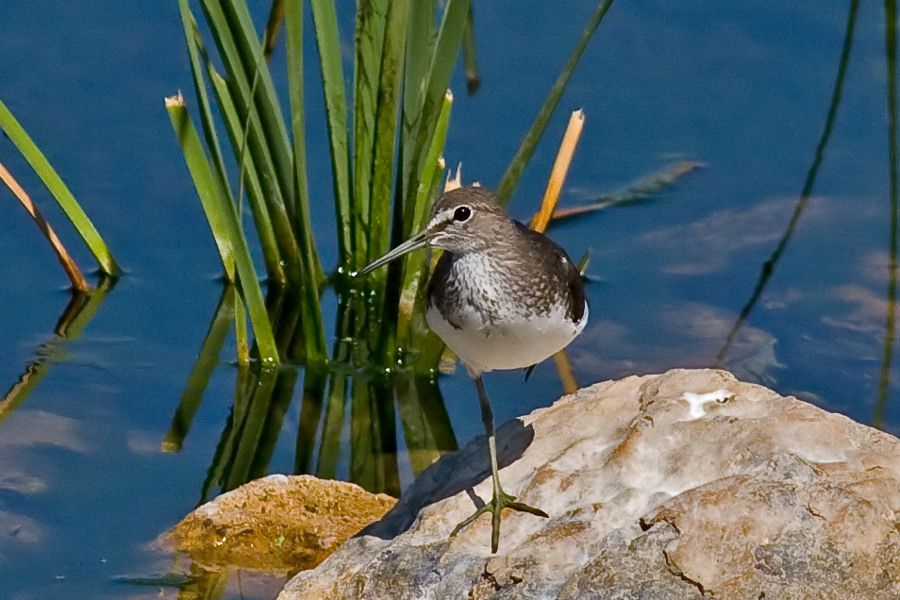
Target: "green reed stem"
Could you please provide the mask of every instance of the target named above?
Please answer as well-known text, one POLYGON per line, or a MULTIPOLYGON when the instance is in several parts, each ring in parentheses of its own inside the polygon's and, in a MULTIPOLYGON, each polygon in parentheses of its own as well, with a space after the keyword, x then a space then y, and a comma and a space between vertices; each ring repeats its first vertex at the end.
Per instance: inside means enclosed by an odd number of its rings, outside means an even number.
POLYGON ((109 276, 116 277, 120 275, 121 271, 101 236, 70 190, 39 148, 4 103, 0 100, 0 129, 16 147, 47 188, 85 243, 97 262, 101 271, 109 276))
POLYGON ((341 45, 334 3, 327 0, 311 0, 311 5, 319 54, 330 144, 333 183, 337 216, 339 264, 354 269, 360 266, 356 264, 353 223, 354 208, 352 204, 349 159, 349 136, 347 104, 341 60, 341 45))
POLYGON ((577 44, 547 96, 533 123, 503 176, 496 190, 497 196, 504 204, 508 203, 521 177, 522 173, 529 162, 564 92, 573 73, 586 49, 591 38, 612 4, 614 0, 603 0, 588 23, 577 44))
POLYGON ((265 366, 278 365, 279 358, 264 301, 245 237, 241 228, 236 210, 221 185, 203 151, 200 140, 181 98, 167 100, 167 109, 213 234, 226 272, 230 269, 236 270, 241 291, 247 306, 262 361, 265 366))

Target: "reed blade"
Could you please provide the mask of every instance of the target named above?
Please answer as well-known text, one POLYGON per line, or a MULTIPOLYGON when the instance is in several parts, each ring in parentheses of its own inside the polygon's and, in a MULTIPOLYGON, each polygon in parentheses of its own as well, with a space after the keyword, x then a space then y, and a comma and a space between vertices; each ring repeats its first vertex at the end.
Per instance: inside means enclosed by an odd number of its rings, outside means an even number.
POLYGON ((227 73, 227 83, 241 126, 241 140, 235 153, 236 163, 246 164, 245 152, 251 155, 259 174, 259 178, 288 281, 294 286, 302 283, 299 248, 293 231, 294 189, 291 153, 281 111, 271 78, 262 56, 256 33, 245 7, 235 0, 205 0, 201 3, 227 73))
POLYGON ((380 78, 375 125, 376 133, 373 152, 373 172, 371 180, 371 199, 369 219, 369 253, 365 260, 367 264, 388 250, 391 223, 390 204, 396 162, 395 157, 400 126, 398 119, 403 90, 404 62, 404 53, 407 42, 407 25, 411 0, 392 0, 389 4, 385 35, 381 59, 380 78))
POLYGON ((263 366, 270 367, 279 364, 279 358, 261 289, 235 207, 228 198, 205 155, 198 135, 187 113, 183 98, 179 96, 166 99, 166 107, 216 242, 226 272, 236 273, 242 295, 247 307, 263 366))
MULTIPOLYGON (((396 334, 398 347, 411 347, 418 346, 417 341, 421 341, 427 329, 423 319, 426 282, 430 268, 429 253, 421 252, 407 258, 403 276, 397 317, 396 334)), ((416 230, 423 229, 428 218, 430 208, 441 187, 445 164, 441 155, 446 142, 453 102, 453 95, 448 90, 444 96, 434 133, 423 163, 423 170, 417 192, 412 219, 412 227, 416 230)))
POLYGON ((415 211, 415 195, 418 179, 423 172, 424 162, 429 145, 432 141, 443 99, 448 88, 459 51, 470 5, 470 0, 448 0, 433 46, 428 67, 421 80, 407 81, 407 87, 411 86, 424 85, 425 92, 412 114, 404 114, 404 120, 409 119, 411 123, 410 137, 404 141, 403 155, 405 162, 403 166, 405 186, 401 197, 402 219, 402 236, 405 238, 412 234, 412 228, 415 211))
MULTIPOLYGON (((248 93, 253 87, 252 81, 259 80, 251 100, 259 117, 260 127, 266 141, 266 146, 272 156, 278 183, 288 213, 292 213, 294 207, 292 159, 288 135, 279 101, 271 75, 266 65, 258 35, 246 3, 241 0, 204 0, 204 5, 219 4, 237 55, 228 59, 230 73, 241 80, 240 87, 248 93)), ((220 25, 214 31, 216 35, 225 35, 220 25)))
POLYGON ((49 371, 52 364, 64 361, 67 354, 64 349, 68 343, 79 338, 89 323, 95 316, 109 291, 113 288, 116 279, 103 277, 96 288, 85 293, 73 293, 56 324, 53 337, 40 345, 33 354, 39 358, 28 363, 17 380, 0 399, 0 423, 28 399, 31 393, 39 384, 49 371))
POLYGON ((353 263, 357 265, 368 264, 371 253, 369 249, 372 182, 376 138, 393 138, 393 130, 375 133, 381 87, 382 56, 385 41, 388 11, 391 3, 387 0, 361 0, 357 3, 356 20, 356 48, 354 65, 353 180, 354 213, 352 219, 356 257, 353 263))
POLYGON ((226 474, 222 487, 222 492, 234 489, 252 479, 252 469, 262 441, 267 417, 269 413, 275 388, 280 374, 278 370, 254 372, 252 379, 253 387, 246 391, 248 397, 246 411, 242 420, 237 422, 237 435, 234 441, 234 452, 227 467, 226 474))
MULTIPOLYGON (((283 286, 288 280, 275 230, 269 211, 269 203, 265 201, 266 193, 262 185, 253 152, 243 154, 243 178, 255 227, 270 281, 283 286)), ((236 156, 240 155, 240 149, 243 143, 244 125, 231 98, 231 92, 224 78, 216 72, 210 63, 208 72, 230 143, 236 156)))
POLYGON ((474 30, 474 8, 470 6, 465 29, 463 33, 463 38, 462 47, 467 89, 469 96, 474 95, 480 87, 480 76, 477 64, 477 58, 475 37, 474 30))
POLYGON ((97 262, 101 271, 112 277, 118 277, 122 272, 103 239, 68 187, 32 139, 4 103, 0 100, 0 129, 13 143, 47 188, 85 243, 97 262))
POLYGON ((307 174, 304 90, 303 77, 303 2, 287 2, 284 15, 293 153, 294 182, 297 205, 295 228, 300 248, 303 285, 300 291, 302 297, 299 304, 307 365, 311 362, 323 363, 326 359, 327 353, 319 290, 319 285, 324 279, 312 232, 307 174))
POLYGON ((311 0, 311 4, 319 55, 328 126, 332 167, 332 173, 337 217, 339 264, 352 270, 359 266, 354 263, 355 259, 353 224, 354 207, 352 206, 349 158, 349 145, 347 104, 341 59, 341 46, 334 3, 327 0, 311 0))
POLYGON ((274 52, 277 45, 277 39, 284 20, 285 8, 285 0, 272 0, 263 38, 263 53, 267 63, 271 60, 271 56, 274 52))
MULTIPOLYGON (((391 232, 391 200, 396 163, 395 159, 399 125, 398 117, 401 99, 404 54, 407 34, 407 23, 410 7, 410 0, 395 0, 389 3, 385 35, 380 59, 381 63, 375 124, 375 130, 370 187, 370 207, 368 217, 368 235, 367 244, 368 254, 363 262, 367 264, 388 250, 391 232)), ((387 274, 383 269, 367 278, 366 286, 374 292, 371 302, 367 304, 367 322, 375 325, 368 330, 371 348, 377 348, 381 339, 387 274)))
POLYGON ((19 201, 43 234, 53 250, 70 281, 73 290, 82 293, 89 291, 90 287, 76 263, 54 230, 25 190, 3 164, 0 162, 0 180, 19 201))
POLYGON ((315 445, 315 440, 318 429, 324 401, 325 391, 328 379, 326 370, 320 366, 305 369, 302 394, 298 420, 298 429, 295 447, 294 472, 298 474, 314 473, 312 463, 315 445))
POLYGON ((683 177, 705 167, 704 163, 692 161, 679 161, 667 165, 638 179, 619 189, 601 195, 585 203, 574 206, 556 209, 553 213, 551 225, 557 221, 628 204, 649 200, 673 185, 683 177))
POLYGON ((404 374, 395 381, 395 394, 397 401, 397 411, 402 429, 404 442, 407 449, 413 474, 417 475, 434 462, 444 453, 457 449, 457 442, 437 382, 427 378, 404 374))
MULTIPOLYGON (((425 163, 458 53, 469 7, 469 0, 449 0, 446 4, 438 32, 432 37, 434 13, 432 2, 413 2, 410 6, 403 98, 401 144, 398 155, 400 163, 392 222, 392 247, 411 237, 418 203, 427 198, 428 188, 421 188, 421 178, 432 171, 425 163)), ((392 364, 396 350, 395 338, 405 269, 411 256, 389 266, 385 288, 384 315, 382 319, 382 330, 388 334, 381 337, 385 364, 392 364)))
POLYGON ((878 390, 872 421, 874 427, 883 427, 890 396, 891 382, 891 372, 896 329, 897 265, 898 243, 898 218, 900 214, 898 206, 898 139, 897 64, 897 21, 896 0, 885 0, 884 6, 885 18, 885 43, 887 92, 888 136, 889 215, 890 219, 889 232, 888 284, 886 294, 885 334, 883 344, 878 390))
POLYGON ((844 37, 828 110, 811 165, 807 171, 803 185, 785 229, 771 254, 763 264, 759 275, 749 297, 741 309, 714 360, 713 366, 717 367, 723 363, 744 324, 750 316, 780 261, 813 193, 819 169, 823 161, 836 120, 842 97, 843 88, 853 44, 860 0, 851 0, 845 25, 844 37))
POLYGON ((320 443, 320 447, 316 469, 316 475, 323 478, 332 478, 337 477, 337 466, 342 444, 342 438, 347 391, 348 377, 336 374, 331 381, 325 412, 320 443))
POLYGON ((591 38, 612 4, 614 0, 604 0, 599 5, 586 27, 568 60, 549 93, 530 128, 497 187, 496 194, 503 204, 508 204, 513 192, 519 183, 522 173, 529 162, 558 104, 561 97, 591 38))
POLYGON ((228 180, 223 155, 216 130, 208 91, 204 74, 209 69, 211 64, 195 19, 189 5, 189 0, 179 0, 179 6, 190 63, 193 82, 201 117, 201 124, 208 152, 213 158, 214 164, 222 184, 228 193, 229 197, 233 197, 228 180))

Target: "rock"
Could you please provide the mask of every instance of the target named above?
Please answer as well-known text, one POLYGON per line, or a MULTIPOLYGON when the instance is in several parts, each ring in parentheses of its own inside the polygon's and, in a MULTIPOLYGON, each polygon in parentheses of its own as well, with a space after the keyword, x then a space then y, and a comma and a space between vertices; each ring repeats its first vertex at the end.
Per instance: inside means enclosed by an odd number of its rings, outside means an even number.
POLYGON ((497 434, 504 489, 551 514, 548 520, 521 513, 505 513, 498 555, 489 553, 490 519, 486 514, 450 541, 449 532, 474 509, 473 498, 490 499, 490 477, 484 438, 476 440, 459 452, 445 456, 424 472, 385 518, 364 530, 313 570, 300 573, 281 591, 280 600, 318 598, 608 598, 613 599, 750 598, 900 598, 900 441, 891 436, 757 385, 739 382, 728 372, 709 370, 675 370, 670 372, 599 383, 503 426, 497 434))
POLYGON ((386 494, 371 494, 355 484, 320 479, 310 476, 271 475, 251 482, 220 496, 196 509, 162 537, 159 545, 171 545, 177 550, 188 554, 194 561, 209 567, 230 567, 275 573, 282 573, 315 566, 345 541, 367 525, 382 517, 397 501, 386 494))

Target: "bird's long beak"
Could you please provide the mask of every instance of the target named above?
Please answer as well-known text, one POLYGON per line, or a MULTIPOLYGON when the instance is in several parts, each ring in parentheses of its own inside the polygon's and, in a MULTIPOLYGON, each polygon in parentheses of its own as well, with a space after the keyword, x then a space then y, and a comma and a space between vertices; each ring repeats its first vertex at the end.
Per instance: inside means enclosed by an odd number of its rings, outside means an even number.
POLYGON ((429 241, 429 232, 427 229, 420 232, 374 261, 356 273, 356 276, 362 276, 367 274, 375 269, 388 263, 408 253, 423 247, 427 245, 429 241))

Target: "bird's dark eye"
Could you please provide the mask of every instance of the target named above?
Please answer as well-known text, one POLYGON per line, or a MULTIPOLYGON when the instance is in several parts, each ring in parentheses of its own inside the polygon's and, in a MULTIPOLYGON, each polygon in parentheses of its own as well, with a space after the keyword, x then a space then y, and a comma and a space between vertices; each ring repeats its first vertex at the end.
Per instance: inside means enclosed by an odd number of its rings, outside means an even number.
POLYGON ((459 222, 463 222, 469 219, 471 215, 471 209, 467 206, 460 206, 455 209, 453 216, 454 220, 459 222))

